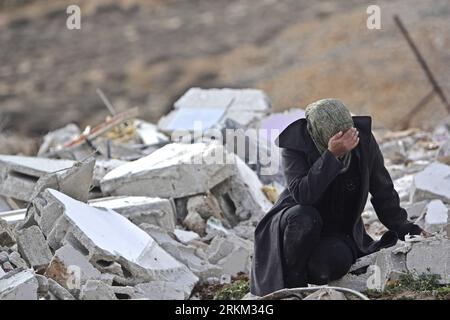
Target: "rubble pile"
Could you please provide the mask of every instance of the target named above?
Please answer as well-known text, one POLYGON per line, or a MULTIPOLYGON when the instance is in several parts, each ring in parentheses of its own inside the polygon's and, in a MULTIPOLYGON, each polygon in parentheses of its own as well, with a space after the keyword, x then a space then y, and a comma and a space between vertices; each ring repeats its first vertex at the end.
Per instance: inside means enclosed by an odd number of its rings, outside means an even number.
MULTIPOLYGON (((210 129, 220 133, 227 129, 248 129, 283 130, 289 123, 304 115, 302 110, 294 109, 286 113, 272 113, 268 97, 260 90, 208 89, 192 88, 176 102, 174 110, 155 125, 136 119, 137 113, 133 110, 110 117, 103 123, 83 131, 73 124, 47 134, 36 157, 0 155, 0 299, 199 299, 193 292, 198 283, 224 283, 240 273, 249 274, 252 259, 254 230, 258 222, 270 208, 280 192, 283 179, 280 172, 266 175, 261 173, 262 159, 258 157, 253 162, 250 153, 240 153, 226 145, 227 140, 205 139, 210 129)), ((374 274, 383 281, 376 282, 380 290, 391 280, 406 272, 432 272, 440 275, 443 284, 450 282, 448 268, 449 236, 450 174, 450 129, 444 126, 431 133, 414 130, 395 132, 375 131, 396 188, 410 218, 437 235, 428 239, 414 238, 359 260, 349 274, 333 285, 366 291, 374 274)), ((379 238, 385 230, 368 201, 363 217, 367 230, 372 237, 379 238)), ((246 137, 246 147, 273 152, 273 134, 262 137, 246 137)))

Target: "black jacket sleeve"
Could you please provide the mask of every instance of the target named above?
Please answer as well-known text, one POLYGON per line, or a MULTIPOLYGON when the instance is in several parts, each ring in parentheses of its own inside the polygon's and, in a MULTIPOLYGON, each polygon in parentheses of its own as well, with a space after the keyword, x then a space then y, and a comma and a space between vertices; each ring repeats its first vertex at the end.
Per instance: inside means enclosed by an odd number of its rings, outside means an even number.
POLYGON ((404 240, 404 236, 409 233, 412 234, 420 234, 422 230, 420 227, 407 220, 407 214, 406 210, 400 207, 400 202, 398 194, 395 189, 391 178, 384 164, 384 159, 377 142, 376 141, 374 136, 372 134, 370 145, 371 151, 373 154, 373 159, 370 174, 369 189, 371 196, 372 194, 371 202, 379 219, 388 229, 396 232, 401 240, 404 240))
POLYGON ((319 157, 310 168, 307 159, 307 155, 303 152, 290 149, 283 149, 282 154, 282 163, 287 184, 288 189, 291 196, 298 204, 305 205, 312 205, 317 202, 329 185, 336 177, 342 168, 340 161, 328 150, 319 157))

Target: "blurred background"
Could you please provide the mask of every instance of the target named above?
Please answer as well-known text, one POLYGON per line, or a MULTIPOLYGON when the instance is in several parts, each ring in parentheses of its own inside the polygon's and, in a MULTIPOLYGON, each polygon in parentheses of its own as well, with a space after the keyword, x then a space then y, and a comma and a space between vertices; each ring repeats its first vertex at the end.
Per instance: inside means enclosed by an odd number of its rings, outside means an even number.
POLYGON ((338 1, 284 0, 56 0, 0 0, 0 131, 9 138, 0 147, 2 153, 34 153, 39 136, 73 121, 81 127, 103 121, 109 112, 95 90, 100 87, 119 112, 138 105, 142 118, 153 123, 172 109, 174 101, 191 87, 257 88, 264 90, 271 100, 275 111, 287 110, 293 107, 302 108, 314 100, 329 97, 340 98, 356 114, 372 114, 375 126, 403 130, 406 116, 410 127, 429 129, 446 120, 447 112, 437 95, 411 114, 418 102, 432 90, 431 85, 392 18, 393 14, 399 15, 428 63, 445 94, 450 95, 450 2, 446 0, 399 0, 377 1, 354 0, 338 1), (81 7, 81 30, 67 30, 66 25, 66 7, 75 3, 81 7), (370 30, 366 28, 367 6, 375 3, 381 7, 381 30, 370 30))

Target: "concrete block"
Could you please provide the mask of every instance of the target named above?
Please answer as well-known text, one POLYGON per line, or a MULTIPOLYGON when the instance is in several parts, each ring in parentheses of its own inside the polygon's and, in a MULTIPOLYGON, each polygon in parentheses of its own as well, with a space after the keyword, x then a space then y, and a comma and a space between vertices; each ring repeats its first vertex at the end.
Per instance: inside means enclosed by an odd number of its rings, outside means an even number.
POLYGON ((411 249, 408 253, 406 259, 406 265, 409 271, 416 274, 427 273, 440 275, 441 279, 440 281, 444 284, 450 284, 450 240, 446 239, 433 239, 425 240, 420 242, 412 243, 411 249))
POLYGON ((200 239, 199 235, 196 233, 191 231, 187 231, 179 229, 176 229, 175 228, 174 233, 178 241, 184 244, 188 244, 191 241, 200 239))
POLYGON ((428 203, 425 218, 425 229, 430 232, 442 232, 447 225, 448 221, 448 209, 441 200, 433 200, 428 203))
POLYGON ((88 280, 82 287, 80 295, 80 300, 117 300, 113 290, 107 285, 101 281, 97 280, 88 280))
POLYGON ((55 300, 76 300, 74 296, 66 289, 57 282, 54 280, 50 278, 48 278, 49 291, 55 300))
POLYGON ((89 280, 95 280, 100 279, 101 275, 99 271, 91 265, 85 256, 68 244, 67 244, 57 249, 44 275, 54 280, 67 290, 76 295, 81 286, 89 280))
POLYGON ((156 226, 147 224, 143 224, 139 227, 146 232, 167 252, 173 257, 185 265, 198 277, 203 280, 211 276, 220 276, 222 273, 222 268, 214 265, 208 262, 205 253, 201 250, 192 245, 186 245, 179 242, 174 239, 164 230, 156 226))
POLYGON ((416 202, 420 200, 430 200, 439 199, 446 203, 450 203, 450 166, 438 162, 434 162, 427 166, 425 169, 414 176, 413 190, 411 194, 411 202, 416 202))
POLYGON ((139 197, 109 197, 111 198, 96 199, 89 202, 90 205, 101 208, 107 208, 119 213, 138 226, 143 223, 154 224, 163 228, 169 231, 173 231, 175 227, 176 214, 174 210, 174 206, 170 200, 161 198, 139 197))
POLYGON ((114 195, 143 196, 169 198, 177 198, 206 192, 233 174, 233 166, 225 163, 223 146, 215 144, 207 145, 201 143, 193 144, 179 144, 173 143, 163 147, 148 156, 121 166, 108 173, 101 182, 102 191, 114 195), (218 163, 214 160, 219 159, 223 159, 218 163))
POLYGON ((52 254, 44 236, 38 226, 32 226, 32 227, 22 230, 18 234, 17 239, 18 251, 28 264, 32 268, 38 271, 46 268, 50 262, 52 258, 52 254))
POLYGON ((251 261, 253 253, 253 244, 252 242, 238 237, 231 234, 226 236, 216 236, 212 241, 206 252, 210 263, 220 266, 223 270, 223 274, 228 274, 233 276, 240 272, 244 272, 249 273, 251 266, 251 261))
POLYGON ((46 174, 48 174, 72 167, 75 162, 68 160, 60 160, 41 158, 18 156, 0 155, 0 195, 28 202, 32 200, 34 188, 39 178, 46 174))
POLYGON ((0 278, 0 300, 37 300, 38 282, 35 277, 34 272, 30 270, 22 270, 19 269, 12 271, 0 278))

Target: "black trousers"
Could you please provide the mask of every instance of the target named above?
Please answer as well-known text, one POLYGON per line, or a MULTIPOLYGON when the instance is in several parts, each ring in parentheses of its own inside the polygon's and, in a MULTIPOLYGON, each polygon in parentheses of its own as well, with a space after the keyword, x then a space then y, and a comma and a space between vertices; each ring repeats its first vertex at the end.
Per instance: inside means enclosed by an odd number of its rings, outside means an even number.
POLYGON ((307 284, 324 285, 331 281, 339 279, 347 273, 357 257, 357 253, 352 239, 345 235, 341 234, 328 235, 322 234, 323 221, 319 213, 314 207, 297 205, 286 210, 283 214, 280 225, 283 236, 283 269, 285 277, 286 288, 301 287, 307 286, 307 284))

